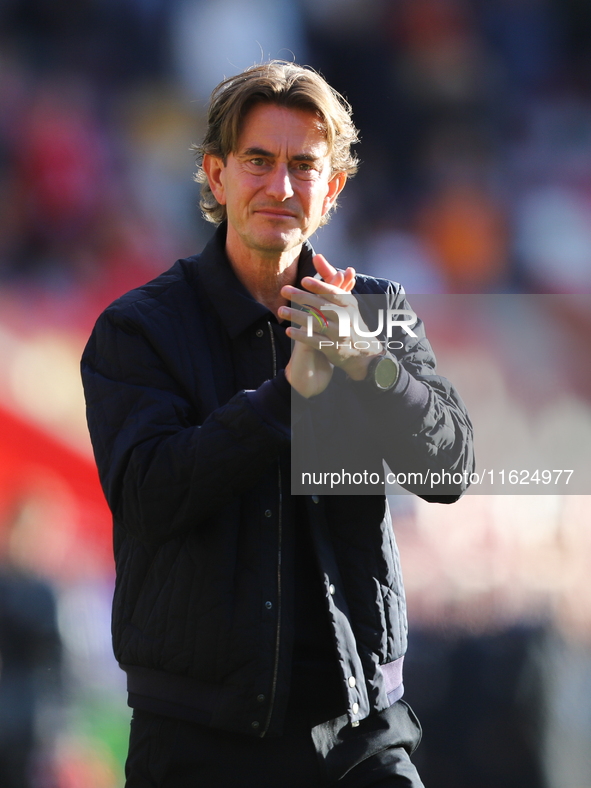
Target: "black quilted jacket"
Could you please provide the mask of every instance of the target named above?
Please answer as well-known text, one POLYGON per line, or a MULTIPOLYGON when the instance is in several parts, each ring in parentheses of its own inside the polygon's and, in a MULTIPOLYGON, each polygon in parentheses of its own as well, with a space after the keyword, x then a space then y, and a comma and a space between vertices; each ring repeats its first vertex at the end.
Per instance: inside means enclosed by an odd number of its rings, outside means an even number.
MULTIPOLYGON (((127 672, 130 695, 136 706, 149 697, 151 707, 221 728, 260 736, 281 733, 289 682, 293 632, 290 567, 294 536, 282 524, 282 508, 289 493, 289 478, 279 473, 279 459, 290 446, 289 430, 254 406, 249 394, 232 389, 231 336, 227 329, 223 283, 231 273, 224 252, 223 225, 201 255, 178 261, 168 272, 117 300, 100 317, 81 359, 89 426, 101 482, 113 516, 117 578, 113 609, 113 638, 116 657, 127 672)), ((397 551, 385 496, 315 496, 306 496, 314 546, 324 579, 325 597, 337 649, 350 722, 354 723, 392 704, 402 694, 401 671, 407 632, 404 594, 397 551)), ((381 454, 394 469, 403 453, 416 468, 458 471, 473 470, 472 431, 465 409, 450 383, 435 374, 435 361, 420 322, 399 355, 403 371, 395 388, 371 402, 372 417, 379 426, 381 454)), ((359 276, 354 293, 384 293, 392 306, 404 304, 399 286, 386 281, 359 276)), ((272 375, 272 336, 267 337, 269 367, 260 371, 260 386, 272 375)), ((305 245, 299 270, 311 267, 312 247, 305 245)), ((271 396, 285 399, 285 379, 271 396)), ((455 500, 466 486, 461 483, 444 502, 455 500)))

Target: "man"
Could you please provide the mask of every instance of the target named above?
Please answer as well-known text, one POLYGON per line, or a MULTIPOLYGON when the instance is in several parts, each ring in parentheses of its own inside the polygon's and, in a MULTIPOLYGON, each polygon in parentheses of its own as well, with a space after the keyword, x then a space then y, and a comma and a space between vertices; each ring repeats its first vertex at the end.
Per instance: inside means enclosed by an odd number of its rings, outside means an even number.
POLYGON ((422 785, 408 756, 418 743, 420 727, 402 697, 402 666, 407 631, 400 569, 385 496, 290 495, 291 399, 302 423, 320 424, 338 391, 347 394, 331 418, 342 416, 341 432, 353 435, 361 421, 373 419, 389 442, 382 455, 396 465, 396 445, 424 466, 459 471, 472 468, 471 426, 452 385, 434 374, 434 360, 419 323, 415 343, 397 358, 376 348, 353 351, 338 346, 335 314, 310 338, 303 308, 333 305, 356 310, 355 293, 381 295, 394 306, 404 304, 400 286, 338 270, 311 249, 307 239, 325 220, 357 163, 349 150, 356 137, 348 105, 315 71, 273 60, 224 81, 213 91, 204 143, 197 148, 204 214, 220 226, 202 254, 176 263, 167 273, 116 301, 100 317, 82 359, 89 425, 102 484, 113 515, 117 579, 113 611, 114 653, 128 676, 129 703, 134 711, 126 772, 128 786, 278 787, 422 785))

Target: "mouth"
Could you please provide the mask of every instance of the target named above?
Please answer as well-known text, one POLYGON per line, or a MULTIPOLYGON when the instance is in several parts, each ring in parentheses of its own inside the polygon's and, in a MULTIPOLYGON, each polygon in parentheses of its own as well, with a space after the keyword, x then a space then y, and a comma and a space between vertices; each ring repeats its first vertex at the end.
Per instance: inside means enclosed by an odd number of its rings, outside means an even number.
POLYGON ((287 209, 283 208, 266 207, 262 207, 254 210, 254 212, 260 214, 264 216, 269 217, 280 219, 293 218, 298 218, 296 213, 287 209))

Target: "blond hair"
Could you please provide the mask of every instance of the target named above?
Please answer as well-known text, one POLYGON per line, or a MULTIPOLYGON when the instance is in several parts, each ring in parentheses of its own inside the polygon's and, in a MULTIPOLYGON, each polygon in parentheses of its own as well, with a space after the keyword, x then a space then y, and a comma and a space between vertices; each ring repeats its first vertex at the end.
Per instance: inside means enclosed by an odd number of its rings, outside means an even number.
MULTIPOLYGON (((359 161, 351 151, 351 145, 358 141, 358 133, 352 121, 350 104, 316 72, 310 68, 284 61, 274 60, 266 63, 253 66, 235 76, 225 79, 212 92, 209 106, 207 130, 203 142, 190 147, 196 152, 197 169, 195 180, 202 184, 200 205, 205 218, 209 221, 218 224, 226 219, 226 208, 218 203, 212 192, 203 167, 203 155, 209 154, 222 159, 225 165, 228 154, 236 150, 244 119, 252 107, 260 103, 273 104, 287 108, 311 111, 317 115, 325 132, 331 163, 332 173, 345 172, 350 178, 356 173, 359 161)), ((328 214, 323 217, 321 224, 325 224, 328 219, 328 214)))

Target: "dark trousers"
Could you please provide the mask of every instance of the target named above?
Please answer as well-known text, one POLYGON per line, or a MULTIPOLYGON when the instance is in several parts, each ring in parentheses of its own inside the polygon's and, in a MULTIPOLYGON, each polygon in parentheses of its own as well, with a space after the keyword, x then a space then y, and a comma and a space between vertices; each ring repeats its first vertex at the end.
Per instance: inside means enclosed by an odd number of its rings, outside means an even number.
POLYGON ((282 737, 262 739, 219 731, 196 724, 136 710, 132 717, 129 753, 126 766, 126 788, 329 788, 332 784, 337 788, 425 788, 403 747, 391 747, 367 758, 350 770, 336 783, 329 782, 313 744, 306 716, 291 717, 282 737))

